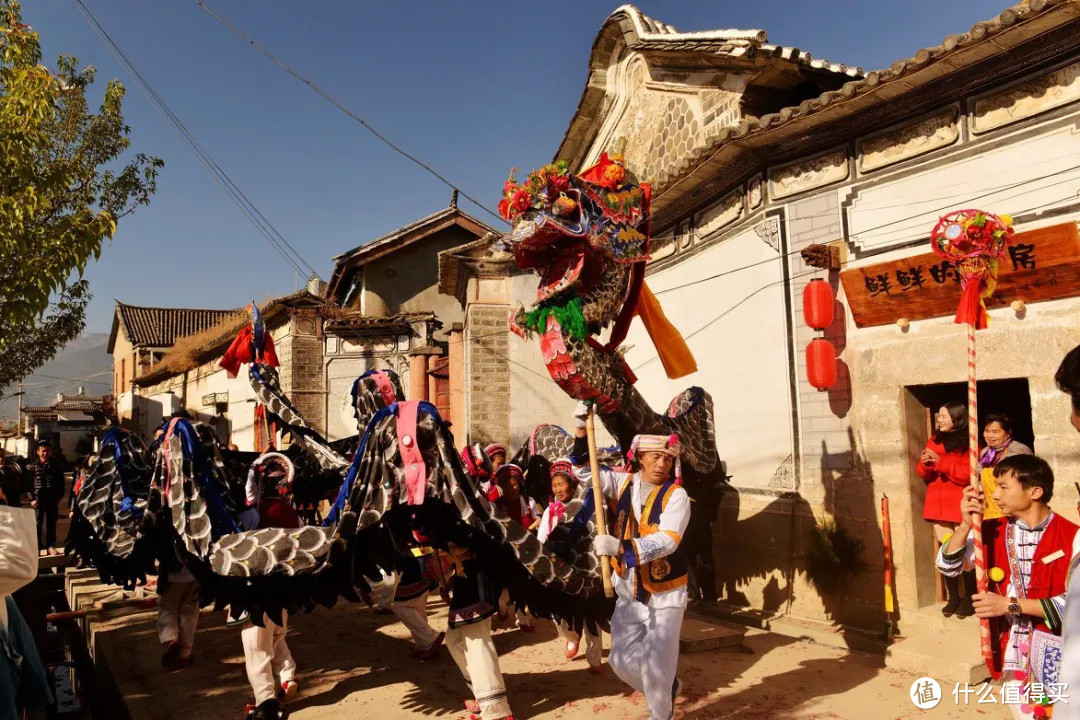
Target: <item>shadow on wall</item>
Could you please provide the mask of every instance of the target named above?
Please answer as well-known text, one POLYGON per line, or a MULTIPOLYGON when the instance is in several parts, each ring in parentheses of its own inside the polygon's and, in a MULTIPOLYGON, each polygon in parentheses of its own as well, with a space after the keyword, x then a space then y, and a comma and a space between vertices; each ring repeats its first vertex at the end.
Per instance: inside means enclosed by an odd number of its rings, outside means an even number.
POLYGON ((827 620, 838 626, 849 648, 873 635, 881 635, 884 626, 883 551, 882 533, 878 520, 874 481, 870 464, 856 452, 853 430, 848 430, 849 449, 834 453, 822 442, 820 464, 825 514, 836 526, 861 544, 862 571, 835 587, 818 588, 808 579, 808 567, 820 567, 814 556, 815 508, 798 492, 772 493, 769 501, 726 484, 720 506, 717 579, 722 603, 758 611, 767 616, 788 614, 816 619, 815 601, 797 597, 797 591, 815 593, 827 620), (765 581, 759 601, 752 601, 743 590, 754 581, 765 581), (739 520, 740 509, 744 502, 766 502, 758 512, 739 520))
MULTIPOLYGON (((862 546, 862 567, 859 574, 848 581, 844 590, 838 594, 822 597, 826 612, 832 622, 875 632, 882 630, 885 618, 883 569, 884 557, 883 537, 877 514, 878 499, 875 495, 875 485, 871 465, 857 452, 853 429, 847 430, 850 449, 833 455, 822 442, 821 475, 825 493, 825 510, 834 520, 837 526, 854 536, 862 546)), ((797 567, 800 560, 804 571, 806 558, 797 558, 797 567)))

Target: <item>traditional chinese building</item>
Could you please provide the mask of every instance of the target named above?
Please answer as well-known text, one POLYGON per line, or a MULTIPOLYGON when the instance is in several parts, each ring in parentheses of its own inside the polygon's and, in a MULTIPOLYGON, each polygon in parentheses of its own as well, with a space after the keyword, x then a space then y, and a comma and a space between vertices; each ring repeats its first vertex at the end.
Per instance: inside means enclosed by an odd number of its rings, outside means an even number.
POLYGON ((450 331, 462 322, 463 310, 455 299, 439 292, 439 254, 473 244, 493 230, 458 207, 456 191, 448 207, 333 258, 335 263, 329 282, 327 297, 353 317, 328 326, 337 337, 327 339, 325 361, 327 399, 326 412, 328 436, 335 440, 355 433, 349 390, 354 379, 369 369, 392 369, 399 374, 409 399, 430 401, 437 406, 444 419, 455 423, 455 436, 464 419, 460 390, 451 392, 451 386, 461 374, 450 371, 453 342, 437 330, 450 331))
MULTIPOLYGON (((449 342, 439 329, 461 323, 462 313, 456 301, 438 293, 438 252, 467 243, 493 231, 458 208, 455 196, 446 208, 335 257, 329 284, 313 280, 304 291, 275 299, 260 306, 281 363, 278 371, 283 391, 311 425, 333 442, 356 434, 350 390, 353 381, 370 368, 392 369, 399 374, 409 398, 434 402, 448 422, 456 418, 450 398, 449 342)), ((242 450, 264 450, 272 432, 256 409, 255 395, 245 371, 231 379, 218 363, 239 330, 251 318, 246 310, 232 311, 200 330, 173 340, 171 349, 159 355, 132 380, 130 425, 149 437, 165 418, 180 409, 215 426, 222 443, 234 443, 242 450)))
MULTIPOLYGON (((133 420, 125 423, 147 438, 173 413, 182 411, 213 426, 222 445, 236 444, 241 451, 265 450, 271 432, 262 414, 256 411, 256 398, 245 368, 232 379, 218 363, 242 327, 251 321, 249 311, 242 309, 228 314, 218 322, 198 332, 181 337, 154 365, 133 380, 133 420)), ((327 313, 327 303, 313 287, 263 303, 260 308, 267 331, 273 339, 280 365, 278 371, 283 390, 317 430, 323 428, 322 326, 327 313)))
POLYGON ((142 424, 144 419, 136 417, 139 408, 132 393, 134 380, 152 369, 179 338, 204 331, 232 314, 234 310, 142 307, 117 301, 107 349, 113 360, 113 392, 117 398, 117 412, 121 421, 137 425, 142 424))
MULTIPOLYGON (((881 498, 889 495, 899 624, 907 637, 889 648, 886 662, 955 681, 981 677, 976 623, 942 619, 930 526, 922 518, 924 486, 912 469, 928 436, 930 412, 944 401, 966 399, 965 332, 952 322, 960 294, 955 268, 928 254, 930 230, 945 211, 971 207, 1012 214, 1018 234, 991 305, 989 329, 979 332, 980 408, 1013 415, 1017 436, 1050 462, 1060 479, 1052 507, 1075 520, 1077 496, 1070 481, 1080 472, 1080 438, 1068 423, 1069 400, 1055 389, 1052 376, 1065 351, 1080 343, 1077 221, 1080 211, 1080 2, 1039 0, 1021 4, 879 71, 865 72, 768 41, 765 31, 680 32, 625 5, 605 21, 592 48, 585 91, 555 156, 582 170, 608 151, 624 151, 627 168, 653 185, 653 247, 646 280, 697 356, 698 373, 669 381, 642 327, 631 329, 627 359, 642 392, 658 410, 691 383, 708 389, 715 401, 718 449, 730 479, 713 527, 721 610, 784 631, 881 651, 883 620, 881 498), (811 582, 814 527, 827 518, 862 541, 864 570, 840 592, 824 592, 811 582), (835 321, 821 333, 806 326, 802 304, 804 287, 820 277, 836 292, 835 321), (818 336, 832 343, 839 378, 823 392, 808 383, 805 350, 818 336), (806 265, 801 252, 815 245, 832 246, 823 253, 833 270, 806 265)), ((503 357, 502 373, 516 372, 541 400, 509 407, 503 432, 545 421, 566 423, 569 405, 551 382, 536 378, 510 361, 538 352, 533 344, 475 329, 469 323, 504 321, 514 303, 535 301, 535 280, 519 279, 506 256, 474 246, 467 262, 445 261, 447 289, 475 307, 462 332, 465 355, 479 335, 503 357)), ((544 375, 539 357, 518 363, 544 375)))
POLYGON ((33 451, 29 439, 48 441, 55 451, 70 464, 97 450, 97 437, 108 419, 115 416, 114 395, 88 396, 83 387, 79 387, 75 395, 58 394, 55 402, 45 406, 21 406, 21 427, 17 429, 19 434, 9 436, 26 438, 26 443, 16 442, 14 452, 29 458, 33 451))

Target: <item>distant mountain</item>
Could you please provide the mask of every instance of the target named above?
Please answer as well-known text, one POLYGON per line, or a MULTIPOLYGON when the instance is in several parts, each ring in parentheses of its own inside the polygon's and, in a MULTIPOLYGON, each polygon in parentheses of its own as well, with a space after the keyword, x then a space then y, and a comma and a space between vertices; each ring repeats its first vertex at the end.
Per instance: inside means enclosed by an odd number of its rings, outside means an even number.
POLYGON ((0 419, 13 420, 17 417, 19 404, 32 406, 51 405, 59 392, 68 395, 77 394, 79 387, 84 387, 88 395, 100 396, 112 392, 112 363, 107 351, 109 334, 105 333, 88 333, 68 345, 51 361, 24 380, 26 397, 7 397, 11 393, 19 392, 17 386, 4 389, 0 404, 0 419))

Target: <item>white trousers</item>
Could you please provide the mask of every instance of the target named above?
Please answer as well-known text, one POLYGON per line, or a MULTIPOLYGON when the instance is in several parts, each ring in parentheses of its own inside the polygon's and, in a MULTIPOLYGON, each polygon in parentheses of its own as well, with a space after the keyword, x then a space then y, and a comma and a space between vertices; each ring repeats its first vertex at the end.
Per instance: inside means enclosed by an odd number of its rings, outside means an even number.
POLYGON ((264 627, 258 627, 249 621, 244 625, 241 634, 245 657, 245 663, 248 679, 254 692, 256 705, 276 697, 280 684, 291 681, 295 678, 296 666, 285 640, 287 629, 287 614, 282 611, 283 626, 274 625, 264 613, 263 619, 264 627))
POLYGON ((427 608, 428 591, 415 598, 403 601, 395 600, 391 606, 393 613, 411 633, 416 650, 424 651, 430 649, 440 634, 428 623, 427 608))
POLYGON ((498 656, 491 636, 491 617, 481 621, 449 629, 446 639, 447 647, 481 709, 481 720, 497 720, 511 715, 507 697, 505 683, 500 669, 498 656))
POLYGON ((193 581, 187 582, 171 581, 164 592, 159 595, 157 630, 159 640, 163 645, 177 640, 181 648, 181 657, 188 658, 193 655, 193 647, 199 615, 198 594, 197 584, 193 581))
POLYGON ((602 661, 602 635, 598 636, 590 632, 587 628, 583 628, 583 632, 581 636, 575 632, 565 623, 555 623, 560 637, 564 639, 568 645, 572 643, 579 643, 584 639, 586 651, 586 658, 590 666, 597 667, 601 665, 602 661))
POLYGON ((679 654, 680 629, 685 608, 681 606, 656 609, 642 603, 619 596, 611 621, 611 646, 609 664, 620 679, 645 695, 651 720, 669 720, 673 715, 673 692, 679 654))

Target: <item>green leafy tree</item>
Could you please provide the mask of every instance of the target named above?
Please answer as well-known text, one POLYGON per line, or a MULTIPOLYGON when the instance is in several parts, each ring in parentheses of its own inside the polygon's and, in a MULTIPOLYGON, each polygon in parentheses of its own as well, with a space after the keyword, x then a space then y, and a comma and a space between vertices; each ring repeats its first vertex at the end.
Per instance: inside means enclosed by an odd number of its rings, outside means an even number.
POLYGON ((115 234, 118 220, 150 201, 163 160, 138 153, 124 165, 120 160, 130 146, 129 129, 122 116, 123 87, 116 79, 108 83, 98 112, 90 112, 86 94, 96 75, 93 66, 80 68, 76 57, 60 56, 53 72, 42 65, 39 35, 23 23, 17 0, 0 0, 0 247, 0 389, 34 371, 82 332, 90 294, 82 275, 89 260, 99 258, 104 242, 115 234))

